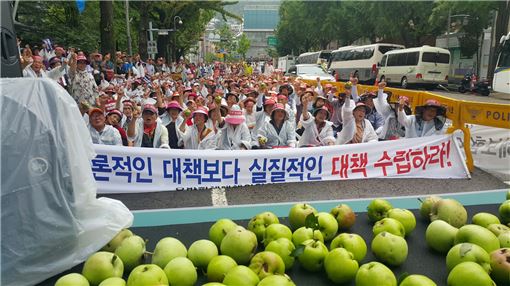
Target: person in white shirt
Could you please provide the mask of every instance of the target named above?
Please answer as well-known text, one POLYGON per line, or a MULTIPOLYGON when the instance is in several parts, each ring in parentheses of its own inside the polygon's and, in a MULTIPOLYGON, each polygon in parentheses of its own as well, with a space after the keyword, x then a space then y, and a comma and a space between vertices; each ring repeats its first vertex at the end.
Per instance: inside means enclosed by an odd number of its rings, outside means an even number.
MULTIPOLYGON (((245 118, 242 109, 237 105, 233 105, 230 109, 227 116, 223 118, 219 116, 218 129, 220 129, 222 133, 219 133, 218 149, 223 150, 244 150, 251 149, 251 137, 249 129, 245 122, 245 118)), ((217 107, 215 111, 218 116, 220 112, 217 107)))
POLYGON ((128 139, 129 141, 133 141, 133 146, 137 147, 156 148, 162 148, 169 149, 168 140, 168 132, 166 128, 158 117, 158 110, 152 104, 147 104, 143 106, 142 117, 138 119, 138 114, 134 114, 127 131, 128 139))
POLYGON ((112 126, 106 124, 106 118, 104 114, 104 111, 98 108, 94 108, 89 111, 89 130, 92 141, 92 143, 96 144, 113 145, 122 146, 122 139, 120 134, 118 130, 112 126))
POLYGON ((243 110, 246 121, 246 123, 251 133, 256 124, 256 120, 254 108, 256 101, 256 100, 251 97, 247 97, 243 102, 244 108, 243 110))
POLYGON ((398 120, 405 128, 405 138, 413 138, 444 134, 445 132, 446 108, 441 105, 439 101, 432 99, 427 100, 423 106, 416 107, 415 111, 415 115, 406 115, 403 107, 405 103, 404 99, 401 99, 400 102, 398 114, 398 120))
MULTIPOLYGON (((378 94, 374 101, 374 105, 376 109, 380 113, 384 120, 383 125, 376 132, 381 140, 393 140, 405 137, 405 129, 403 125, 399 123, 397 118, 397 114, 399 103, 390 102, 390 96, 383 91, 386 86, 386 82, 383 81, 378 84, 379 88, 378 90, 378 94)), ((406 97, 400 97, 404 103, 404 110, 407 115, 411 114, 411 110, 409 107, 409 99, 406 97)))
MULTIPOLYGON (((304 128, 304 131, 301 137, 300 136, 298 147, 316 146, 329 146, 335 144, 335 138, 333 132, 332 126, 332 122, 328 121, 330 116, 330 113, 324 105, 323 107, 315 109, 312 117, 308 111, 306 111, 302 114, 301 124, 304 128)), ((303 96, 302 101, 305 105, 312 99, 307 96, 303 96)))
POLYGON ((216 141, 217 141, 216 134, 213 129, 206 127, 206 123, 209 119, 208 110, 206 107, 198 107, 191 115, 184 114, 184 120, 181 124, 179 128, 183 141, 185 149, 192 149, 205 150, 216 149, 217 146, 216 141), (186 124, 187 119, 191 116, 193 120, 193 125, 188 127, 186 124))
POLYGON ((286 110, 284 105, 280 104, 275 104, 271 114, 270 120, 265 122, 263 126, 258 130, 258 147, 262 149, 288 147, 292 148, 296 147, 296 134, 295 129, 293 125, 289 120, 289 116, 286 110))
POLYGON ((38 56, 32 56, 33 62, 27 66, 23 70, 23 77, 42 78, 50 78, 56 81, 65 74, 65 70, 67 66, 67 62, 64 62, 64 64, 49 71, 45 71, 43 62, 42 57, 38 56))

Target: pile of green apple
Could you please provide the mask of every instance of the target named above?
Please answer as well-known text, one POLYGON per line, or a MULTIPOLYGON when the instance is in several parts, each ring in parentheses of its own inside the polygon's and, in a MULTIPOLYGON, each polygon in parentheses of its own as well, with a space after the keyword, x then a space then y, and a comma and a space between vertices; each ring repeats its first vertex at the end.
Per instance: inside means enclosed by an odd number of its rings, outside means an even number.
MULTIPOLYGON (((398 280, 390 268, 405 264, 409 251, 406 239, 416 227, 416 218, 411 211, 394 207, 385 199, 374 199, 367 207, 368 218, 373 224, 373 236, 370 246, 376 260, 361 264, 367 253, 367 244, 362 236, 348 231, 356 222, 356 215, 348 205, 341 204, 326 212, 319 212, 312 206, 306 203, 295 204, 290 210, 288 217, 289 225, 283 225, 273 212, 265 212, 255 215, 244 227, 227 218, 220 219, 210 227, 208 239, 195 240, 188 248, 175 237, 165 237, 159 240, 152 252, 146 251, 146 241, 128 229, 121 230, 106 246, 86 259, 81 273, 72 273, 61 277, 54 286, 136 286, 195 285, 200 272, 208 278, 207 286, 232 285, 287 286, 296 285, 286 273, 296 262, 309 273, 325 273, 333 283, 354 283, 359 286, 377 285, 382 286, 424 286, 437 285, 429 278, 419 274, 401 276, 398 280)), ((510 285, 510 229, 506 224, 510 223, 510 198, 502 204, 499 210, 499 217, 488 213, 479 213, 472 217, 473 224, 467 224, 467 211, 458 201, 431 196, 423 200, 420 210, 421 216, 430 221, 425 236, 426 242, 432 250, 446 255, 446 266, 449 270, 448 285, 497 285, 510 285)))

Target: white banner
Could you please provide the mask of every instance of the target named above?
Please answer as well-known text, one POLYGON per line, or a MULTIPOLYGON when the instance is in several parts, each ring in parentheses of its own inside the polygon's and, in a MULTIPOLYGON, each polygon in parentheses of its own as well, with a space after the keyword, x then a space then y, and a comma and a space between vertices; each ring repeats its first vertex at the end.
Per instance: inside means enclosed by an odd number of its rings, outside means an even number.
POLYGON ((459 149, 451 135, 442 135, 422 138, 325 147, 235 151, 213 150, 173 150, 95 145, 97 156, 92 162, 92 170, 98 185, 98 193, 130 193, 213 187, 277 183, 375 178, 470 178, 469 173, 459 149))

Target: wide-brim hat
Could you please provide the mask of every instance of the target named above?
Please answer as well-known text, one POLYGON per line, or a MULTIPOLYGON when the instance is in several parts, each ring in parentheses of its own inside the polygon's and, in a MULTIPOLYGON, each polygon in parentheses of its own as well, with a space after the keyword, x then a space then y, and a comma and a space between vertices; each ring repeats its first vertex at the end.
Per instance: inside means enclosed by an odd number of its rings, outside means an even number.
POLYGON ((377 98, 377 94, 373 92, 367 92, 363 93, 360 97, 360 100, 363 101, 367 100, 368 99, 372 99, 377 98))
POLYGON ((432 99, 430 99, 426 101, 424 105, 420 106, 417 106, 415 109, 415 114, 417 115, 421 115, 425 109, 430 108, 435 108, 437 111, 437 116, 445 116, 446 114, 446 107, 444 107, 439 101, 432 99))
POLYGON ((54 57, 53 57, 49 60, 49 64, 52 65, 58 63, 60 63, 61 62, 59 58, 56 56, 54 57))
POLYGON ((158 112, 155 106, 151 104, 145 104, 143 108, 142 113, 146 111, 150 111, 155 114, 159 113, 158 112))
POLYGON ((293 93, 293 89, 291 85, 287 84, 280 86, 279 89, 279 93, 281 93, 284 88, 288 89, 288 93, 291 94, 293 93))
POLYGON ((209 112, 208 108, 204 107, 200 106, 202 107, 198 107, 192 114, 192 118, 193 117, 197 114, 201 114, 205 115, 207 121, 209 117, 209 112))
POLYGON ((273 108, 271 112, 271 118, 273 118, 274 112, 279 110, 284 111, 286 115, 285 119, 288 119, 289 118, 289 114, 285 108, 286 107, 282 104, 276 103, 273 108))
POLYGON ((118 115, 120 119, 121 118, 123 117, 121 112, 119 110, 115 109, 114 109, 110 111, 109 111, 107 115, 107 116, 114 115, 118 115))
POLYGON ((307 88, 304 92, 303 94, 309 93, 313 93, 312 94, 314 97, 317 96, 317 92, 312 88, 307 88))
POLYGON ((43 59, 41 56, 35 55, 33 56, 32 57, 33 61, 41 61, 42 63, 43 59))
POLYGON ((230 109, 227 116, 224 119, 227 123, 235 125, 241 124, 245 122, 245 118, 243 112, 239 107, 235 108, 234 107, 230 109))
POLYGON ((270 98, 269 98, 265 100, 263 104, 263 106, 270 105, 275 105, 276 103, 276 101, 274 99, 270 98))
POLYGON ((326 97, 322 95, 318 95, 315 99, 314 103, 315 102, 316 102, 320 99, 324 100, 326 103, 327 99, 326 97))
POLYGON ((89 116, 92 116, 92 114, 97 113, 103 114, 104 116, 104 111, 102 109, 98 108, 93 108, 88 111, 89 116))
POLYGON ((243 102, 246 106, 246 103, 250 102, 254 102, 252 103, 256 104, 256 100, 252 97, 247 97, 243 102))
POLYGON ((79 54, 76 59, 76 62, 84 61, 88 64, 89 62, 86 56, 82 54, 79 54))
POLYGON ((225 99, 228 99, 230 96, 234 96, 236 98, 236 102, 239 102, 239 97, 236 93, 232 93, 230 92, 226 94, 225 99))
POLYGON ((166 108, 167 110, 172 108, 177 109, 180 111, 182 111, 183 110, 181 105, 180 105, 178 101, 170 101, 166 106, 166 108))
MULTIPOLYGON (((360 102, 357 102, 355 108, 354 107, 353 111, 359 108, 364 108, 366 113, 369 113, 370 111, 369 107, 364 103, 362 101, 358 101, 360 102)), ((348 100, 350 99, 345 99, 348 100)))
POLYGON ((323 110, 327 112, 327 115, 326 120, 329 120, 330 118, 330 114, 331 116, 329 109, 328 111, 327 107, 323 106, 324 107, 314 109, 312 113, 315 118, 316 116, 316 115, 319 111, 323 110))

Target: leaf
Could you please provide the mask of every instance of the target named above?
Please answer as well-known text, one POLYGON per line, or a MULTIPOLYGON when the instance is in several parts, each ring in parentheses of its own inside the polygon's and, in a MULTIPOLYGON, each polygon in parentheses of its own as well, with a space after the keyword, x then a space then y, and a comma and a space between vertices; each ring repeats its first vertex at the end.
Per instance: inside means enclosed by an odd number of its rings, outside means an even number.
POLYGON ((409 276, 411 275, 407 272, 405 272, 401 274, 398 278, 397 285, 400 285, 403 280, 409 276))
POLYGON ((312 213, 308 215, 305 220, 305 227, 310 228, 311 228, 314 230, 319 230, 319 226, 318 217, 314 214, 312 213))
POLYGON ((465 257, 468 253, 469 252, 472 250, 472 245, 468 243, 463 243, 460 248, 459 251, 460 256, 461 258, 465 257))
POLYGON ((302 244, 298 246, 290 253, 292 254, 289 254, 293 257, 298 257, 303 253, 306 246, 302 244))

